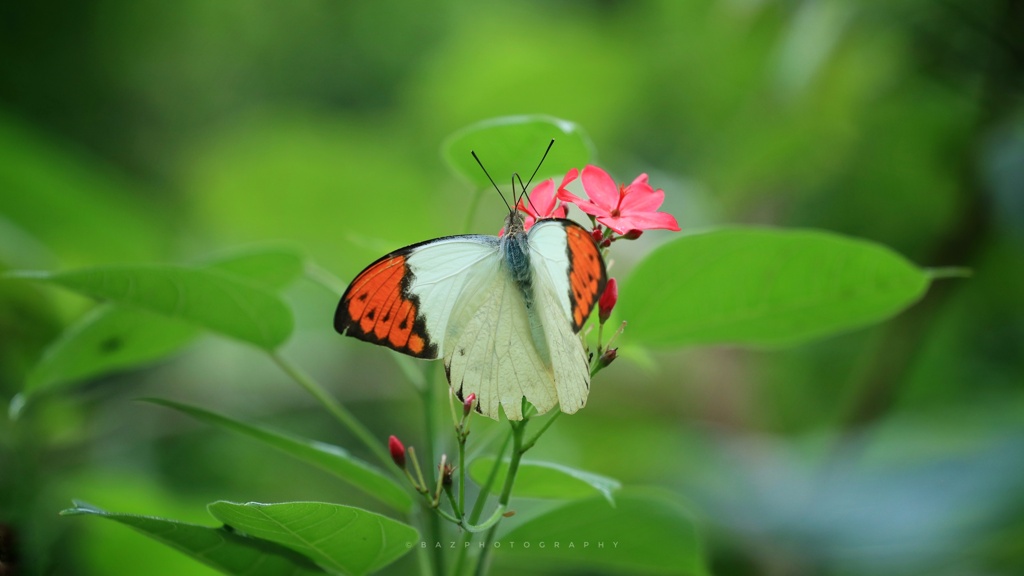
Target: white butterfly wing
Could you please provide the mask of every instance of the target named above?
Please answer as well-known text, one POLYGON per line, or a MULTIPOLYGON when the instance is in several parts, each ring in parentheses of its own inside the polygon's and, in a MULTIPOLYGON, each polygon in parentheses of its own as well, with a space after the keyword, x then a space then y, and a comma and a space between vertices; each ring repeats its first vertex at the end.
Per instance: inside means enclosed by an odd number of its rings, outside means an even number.
POLYGON ((477 394, 480 413, 497 419, 500 407, 511 421, 522 419, 522 401, 524 397, 543 413, 557 402, 552 370, 540 356, 532 335, 530 317, 520 290, 501 267, 500 260, 495 260, 492 270, 478 269, 482 273, 469 283, 449 324, 446 340, 451 346, 446 348, 444 359, 447 377, 456 393, 463 398, 471 393, 477 394))
POLYGON ((445 363, 449 381, 460 396, 477 393, 482 414, 497 418, 499 405, 509 419, 522 419, 522 399, 526 398, 541 414, 558 404, 563 412, 573 413, 586 404, 590 383, 589 360, 583 343, 576 333, 585 321, 605 284, 606 274, 600 254, 589 233, 580 226, 563 219, 537 222, 528 235, 533 298, 529 306, 500 259, 494 261, 491 269, 481 265, 473 270, 481 275, 468 283, 449 323, 445 341, 454 345, 446 349, 445 363))
POLYGON ((370 265, 353 280, 340 302, 334 319, 337 331, 421 358, 443 358, 449 382, 460 397, 476 393, 481 413, 496 419, 502 409, 510 420, 522 419, 523 397, 543 413, 560 403, 562 411, 573 413, 585 404, 589 389, 589 362, 578 332, 605 285, 605 269, 598 250, 586 229, 563 219, 537 222, 528 235, 532 297, 530 305, 508 270, 497 237, 469 235, 440 238, 397 250, 370 265))
POLYGON ((580 330, 605 286, 607 276, 602 257, 590 234, 580 226, 566 220, 543 220, 531 227, 528 238, 533 271, 536 308, 547 344, 559 404, 563 412, 573 413, 585 405, 589 393, 590 377, 589 359, 581 339, 576 333, 580 330))
POLYGON ((338 332, 390 348, 416 357, 432 359, 444 356, 444 338, 449 320, 467 282, 480 275, 473 270, 498 259, 498 240, 491 236, 464 235, 441 238, 402 248, 379 259, 361 272, 350 284, 340 301, 335 316, 334 325, 338 332))

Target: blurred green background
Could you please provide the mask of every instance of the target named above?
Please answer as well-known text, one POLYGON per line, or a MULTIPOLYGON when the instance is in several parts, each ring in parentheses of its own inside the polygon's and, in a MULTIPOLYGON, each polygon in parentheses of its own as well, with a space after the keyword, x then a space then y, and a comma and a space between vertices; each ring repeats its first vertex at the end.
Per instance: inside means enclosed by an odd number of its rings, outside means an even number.
MULTIPOLYGON (((885 243, 922 266, 968 266, 973 278, 937 282, 922 303, 883 325, 792 349, 629 350, 626 330, 621 359, 595 381, 587 410, 560 420, 532 455, 680 494, 698 519, 714 574, 1020 574, 1024 569, 1024 105, 1024 4, 1011 0, 751 0, 538 2, 293 2, 88 0, 80 2, 5 2, 0 14, 0 267, 49 269, 118 262, 189 262, 248 243, 285 240, 343 280, 391 248, 460 231, 471 191, 447 171, 439 151, 444 137, 472 122, 506 114, 543 113, 575 121, 590 133, 601 164, 622 182, 647 171, 685 230, 734 223, 823 228, 885 243)), ((345 445, 352 440, 264 357, 242 345, 209 336, 169 362, 83 383, 45 398, 17 425, 4 418, 0 466, 0 539, 17 551, 22 574, 200 574, 205 568, 119 525, 55 515, 76 497, 111 510, 159 515, 210 524, 204 505, 218 498, 245 501, 325 500, 374 507, 322 472, 134 398, 159 395, 345 445)), ((319 378, 381 436, 418 437, 417 405, 387 351, 338 337, 330 327, 336 296, 307 281, 288 290, 299 327, 284 352, 319 378)), ((56 290, 0 280, 0 392, 6 405, 45 346, 91 304, 56 290)), ((650 233, 617 254, 617 277, 670 233, 650 233)), ((470 231, 495 233, 505 208, 488 195, 470 231)), ((520 573, 500 562, 498 573, 520 573)))

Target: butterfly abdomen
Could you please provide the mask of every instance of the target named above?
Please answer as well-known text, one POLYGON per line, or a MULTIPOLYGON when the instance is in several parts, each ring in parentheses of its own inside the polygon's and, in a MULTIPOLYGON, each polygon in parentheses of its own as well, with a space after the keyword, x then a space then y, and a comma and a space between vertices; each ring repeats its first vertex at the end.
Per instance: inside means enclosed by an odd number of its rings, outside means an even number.
POLYGON ((530 262, 529 248, 524 234, 510 234, 503 238, 499 246, 502 254, 506 270, 515 284, 522 292, 528 306, 532 303, 532 273, 530 262))
POLYGON ((531 338, 539 356, 545 365, 551 366, 550 353, 544 328, 535 306, 534 279, 531 263, 528 239, 525 233, 520 232, 505 235, 501 240, 499 248, 503 257, 504 266, 522 297, 525 310, 529 320, 531 338))

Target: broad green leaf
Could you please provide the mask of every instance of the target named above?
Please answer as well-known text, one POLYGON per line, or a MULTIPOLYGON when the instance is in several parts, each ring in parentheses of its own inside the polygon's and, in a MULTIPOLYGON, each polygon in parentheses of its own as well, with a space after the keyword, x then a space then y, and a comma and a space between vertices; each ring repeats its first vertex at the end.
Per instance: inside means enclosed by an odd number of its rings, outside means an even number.
MULTIPOLYGON (((171 317, 163 316, 139 308, 119 306, 108 303, 97 307, 66 330, 61 337, 50 345, 27 379, 25 392, 30 393, 40 389, 150 362, 173 353, 191 342, 200 333, 196 326, 171 317)), ((296 277, 301 270, 302 260, 295 252, 280 248, 269 248, 230 255, 207 266, 277 288, 282 287, 296 277)))
POLYGON ((731 228, 681 237, 653 251, 621 285, 618 316, 629 322, 627 333, 631 341, 650 346, 725 343, 774 346, 793 344, 871 324, 890 317, 921 298, 929 285, 930 275, 883 245, 821 231, 750 228, 731 228))
POLYGON ((266 428, 240 422, 213 412, 167 400, 157 399, 147 399, 147 401, 183 412, 199 420, 257 439, 298 459, 317 466, 335 475, 384 503, 400 511, 409 512, 413 502, 410 494, 384 473, 350 454, 341 447, 298 437, 266 428))
POLYGON ((443 152, 450 166, 461 176, 480 189, 492 187, 489 180, 470 153, 474 150, 486 169, 501 187, 510 184, 513 173, 518 173, 525 183, 533 172, 551 140, 555 141, 533 183, 552 176, 560 178, 571 168, 583 169, 592 155, 592 145, 580 127, 571 122, 543 115, 525 115, 490 119, 469 126, 452 135, 444 144, 443 152))
POLYGON ((63 272, 19 272, 11 276, 47 281, 95 298, 132 306, 188 322, 269 350, 281 345, 291 333, 293 322, 291 311, 280 298, 258 285, 220 271, 171 265, 136 265, 99 267, 63 272))
MULTIPOLYGON (((40 390, 71 383, 91 377, 148 363, 170 355, 192 342, 201 332, 196 325, 134 307, 103 303, 84 315, 65 330, 60 337, 49 344, 42 357, 29 374, 23 392, 29 395, 40 390)), ((273 289, 282 289, 302 272, 303 259, 296 251, 283 246, 265 246, 226 254, 203 265, 273 289)))
MULTIPOLYGON (((242 576, 296 576, 324 574, 324 570, 304 556, 276 543, 246 536, 225 528, 213 528, 166 519, 127 514, 110 513, 81 502, 75 502, 75 507, 62 511, 61 515, 92 515, 112 520, 128 526, 149 537, 172 547, 204 564, 228 574, 242 576)), ((126 570, 131 571, 131 566, 125 566, 126 570)))
MULTIPOLYGON (((522 461, 517 472, 514 489, 514 496, 529 498, 572 499, 593 496, 596 492, 605 498, 609 504, 614 505, 613 492, 620 488, 621 484, 615 479, 553 463, 536 461, 522 461)), ((469 469, 471 477, 479 484, 484 484, 494 464, 494 457, 483 457, 473 461, 469 469)), ((498 478, 504 478, 508 470, 508 462, 504 461, 499 464, 498 478)), ((503 482, 495 482, 490 489, 495 493, 500 493, 503 482)))
POLYGON ((419 534, 413 527, 383 516, 356 508, 334 504, 314 502, 298 502, 274 504, 247 503, 243 504, 220 501, 208 505, 209 511, 214 517, 235 529, 249 535, 273 541, 309 557, 327 570, 356 575, 375 571, 393 562, 411 549, 410 544, 418 540, 419 534))
POLYGON ((42 357, 27 377, 24 393, 31 394, 41 390, 154 361, 176 352, 196 338, 201 332, 198 326, 141 309, 121 306, 111 303, 105 303, 95 307, 65 330, 58 339, 49 344, 42 357))
POLYGON ((274 290, 282 289, 302 274, 305 263, 303 255, 291 247, 278 245, 251 247, 221 255, 205 264, 205 267, 213 268, 231 275, 240 277, 274 290))
POLYGON ((602 573, 704 575, 706 571, 697 532, 690 514, 673 498, 667 495, 636 490, 622 490, 617 495, 614 508, 602 497, 574 501, 525 522, 497 539, 497 559, 501 564, 529 574, 531 568, 542 568, 546 571, 561 568, 578 571, 587 566, 599 569, 602 573))

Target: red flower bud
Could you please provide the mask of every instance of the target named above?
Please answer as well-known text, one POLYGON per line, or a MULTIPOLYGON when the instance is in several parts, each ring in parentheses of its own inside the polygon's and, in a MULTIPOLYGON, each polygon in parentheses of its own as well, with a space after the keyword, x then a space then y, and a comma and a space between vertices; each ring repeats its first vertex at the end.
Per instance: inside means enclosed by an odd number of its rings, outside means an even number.
POLYGON ((638 229, 631 229, 625 234, 620 238, 630 240, 636 240, 642 235, 643 231, 638 229))
POLYGON ((465 397, 463 406, 464 412, 464 416, 468 416, 473 409, 477 398, 475 393, 471 393, 465 397))
POLYGON ((604 237, 604 233, 602 228, 598 226, 593 229, 591 233, 593 238, 596 243, 600 244, 604 237))
POLYGON ((609 348, 600 356, 598 362, 598 366, 602 369, 606 367, 612 363, 617 357, 617 348, 609 348))
POLYGON ((397 437, 392 434, 389 438, 389 448, 392 459, 398 467, 405 469, 406 464, 405 451, 405 447, 397 437))
POLYGON ((617 301, 618 295, 617 282, 614 277, 608 279, 605 289, 598 302, 600 323, 605 323, 608 319, 617 301))

